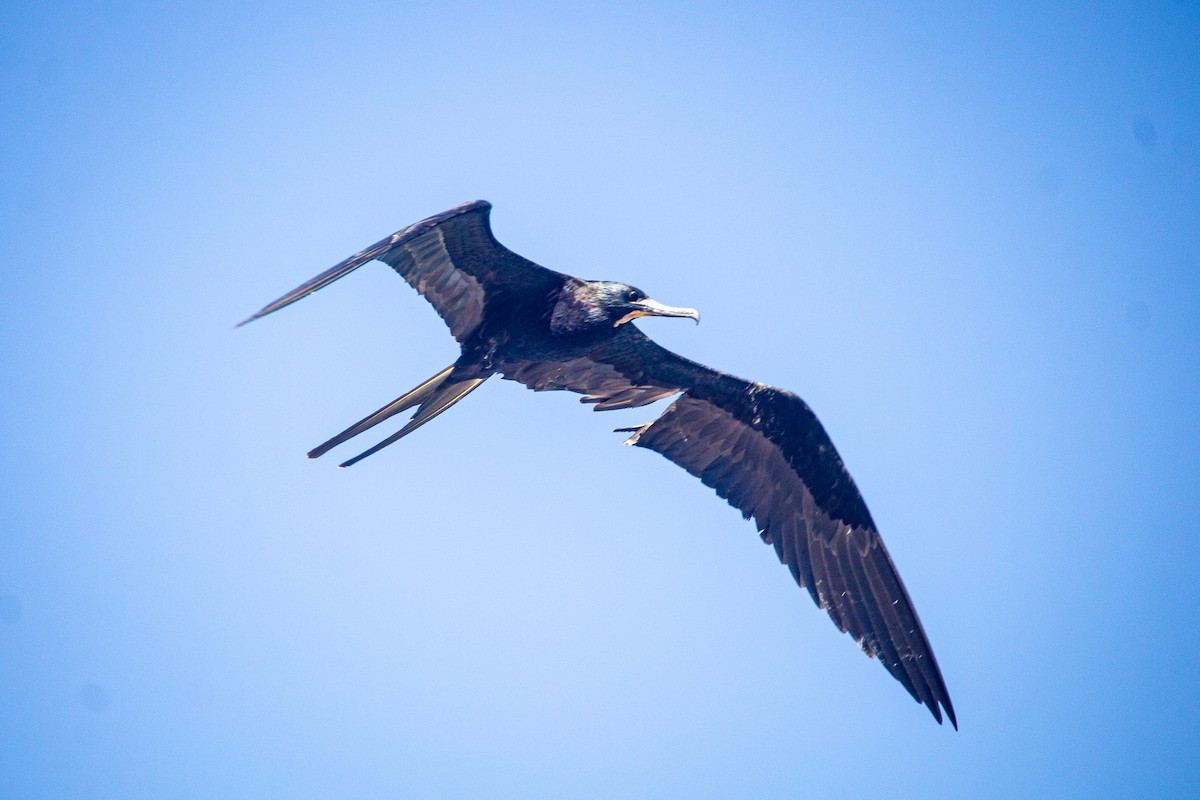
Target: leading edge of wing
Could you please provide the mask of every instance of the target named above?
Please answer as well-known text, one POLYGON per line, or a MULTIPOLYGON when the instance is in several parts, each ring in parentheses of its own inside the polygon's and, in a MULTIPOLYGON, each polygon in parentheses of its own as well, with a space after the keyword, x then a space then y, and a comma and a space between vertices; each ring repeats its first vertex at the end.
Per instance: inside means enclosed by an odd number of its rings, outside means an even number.
POLYGON ((348 258, 278 298, 238 324, 239 327, 281 309, 343 277, 363 265, 378 258, 391 249, 426 233, 453 218, 476 211, 489 212, 492 206, 488 201, 477 200, 463 204, 420 221, 401 230, 348 258))

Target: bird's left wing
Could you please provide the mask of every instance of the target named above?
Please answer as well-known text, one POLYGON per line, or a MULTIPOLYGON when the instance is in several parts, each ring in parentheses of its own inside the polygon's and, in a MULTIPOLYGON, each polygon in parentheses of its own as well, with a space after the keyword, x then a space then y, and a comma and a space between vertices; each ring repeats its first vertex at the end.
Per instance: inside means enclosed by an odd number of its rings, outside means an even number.
POLYGON ((957 728, 953 707, 935 658, 912 603, 859 492, 822 425, 804 402, 791 393, 721 373, 683 358, 655 344, 632 325, 625 325, 613 339, 588 353, 569 360, 512 364, 504 368, 505 376, 537 390, 563 389, 582 393, 598 410, 638 406, 682 391, 681 395, 657 420, 634 429, 626 443, 654 450, 694 474, 757 525, 761 536, 839 629, 850 634, 868 655, 877 659, 941 723, 943 711, 957 728))
POLYGON ((379 260, 389 265, 432 304, 461 344, 480 324, 489 291, 499 286, 535 282, 556 274, 514 253, 498 242, 491 231, 489 218, 491 205, 484 200, 466 203, 411 225, 348 258, 279 298, 239 324, 243 325, 282 308, 324 287, 371 261, 379 260))

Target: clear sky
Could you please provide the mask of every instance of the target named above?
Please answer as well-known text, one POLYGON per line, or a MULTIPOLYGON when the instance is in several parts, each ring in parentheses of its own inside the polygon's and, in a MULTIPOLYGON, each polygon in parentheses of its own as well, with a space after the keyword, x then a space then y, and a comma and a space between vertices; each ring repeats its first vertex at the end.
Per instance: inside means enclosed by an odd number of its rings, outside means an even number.
POLYGON ((7 798, 1195 797, 1200 775, 1200 131, 1200 3, 775 4, 235 3, 9 3, 0 6, 0 434, 0 796, 7 798), (493 201, 495 233, 509 247, 556 270, 634 283, 662 302, 701 309, 703 324, 651 319, 641 328, 669 347, 711 366, 797 391, 820 415, 867 499, 939 656, 962 728, 940 727, 815 608, 745 521, 697 481, 652 452, 621 447, 611 429, 650 420, 647 409, 596 415, 565 394, 538 394, 495 380, 422 431, 347 471, 304 452, 451 362, 458 350, 435 313, 384 265, 372 266, 281 313, 236 331, 233 324, 291 287, 403 225, 476 197, 493 201))

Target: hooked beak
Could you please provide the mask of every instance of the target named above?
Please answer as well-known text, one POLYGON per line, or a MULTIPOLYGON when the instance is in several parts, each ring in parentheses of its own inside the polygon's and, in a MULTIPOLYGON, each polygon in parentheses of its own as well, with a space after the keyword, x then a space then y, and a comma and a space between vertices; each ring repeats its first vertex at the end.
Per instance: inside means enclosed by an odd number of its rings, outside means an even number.
POLYGON ((639 317, 650 316, 691 318, 698 324, 700 320, 700 315, 698 311, 691 308, 667 306, 647 298, 632 304, 635 308, 615 322, 614 328, 639 317))

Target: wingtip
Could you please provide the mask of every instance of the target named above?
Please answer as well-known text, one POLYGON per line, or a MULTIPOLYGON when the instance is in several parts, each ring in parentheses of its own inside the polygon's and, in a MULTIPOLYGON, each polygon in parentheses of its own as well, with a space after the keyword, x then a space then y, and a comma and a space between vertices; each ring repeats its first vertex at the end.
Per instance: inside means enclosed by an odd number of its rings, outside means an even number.
POLYGON ((957 719, 952 706, 947 699, 939 701, 935 699, 927 707, 939 725, 943 725, 945 721, 949 721, 954 730, 958 731, 957 719))

